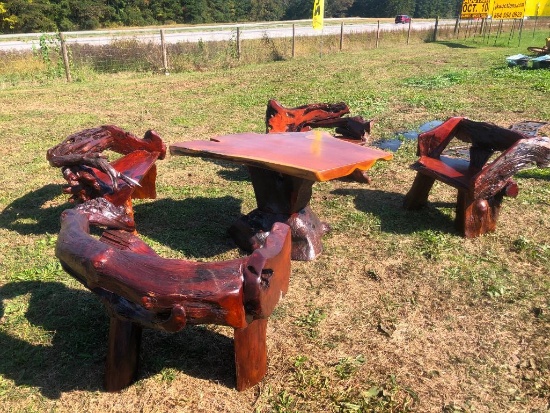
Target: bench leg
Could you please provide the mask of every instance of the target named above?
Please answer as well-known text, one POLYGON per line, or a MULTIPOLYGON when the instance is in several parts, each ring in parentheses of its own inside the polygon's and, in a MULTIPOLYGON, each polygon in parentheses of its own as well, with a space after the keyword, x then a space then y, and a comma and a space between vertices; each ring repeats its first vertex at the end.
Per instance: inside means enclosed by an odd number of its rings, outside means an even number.
POLYGON ((404 208, 409 210, 418 209, 423 206, 427 203, 429 193, 436 179, 418 172, 413 183, 411 188, 404 198, 403 204, 404 208))
POLYGON ((497 195, 488 199, 475 199, 466 191, 458 191, 455 223, 458 230, 463 233, 464 237, 469 238, 473 238, 495 230, 502 200, 502 196, 497 195))
POLYGON ((238 391, 243 391, 253 386, 262 380, 267 371, 267 348, 266 341, 267 319, 255 320, 243 329, 234 329, 235 364, 236 366, 236 386, 238 391))
POLYGON ((106 365, 104 384, 106 391, 113 392, 119 391, 128 386, 137 378, 138 362, 142 332, 142 327, 129 321, 120 320, 114 317, 110 317, 110 324, 106 365))

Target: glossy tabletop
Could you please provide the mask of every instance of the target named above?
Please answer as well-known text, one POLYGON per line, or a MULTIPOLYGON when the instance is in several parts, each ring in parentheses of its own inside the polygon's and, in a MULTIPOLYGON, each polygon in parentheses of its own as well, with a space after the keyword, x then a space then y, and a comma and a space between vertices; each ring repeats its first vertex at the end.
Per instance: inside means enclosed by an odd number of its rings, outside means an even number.
POLYGON ((215 137, 209 141, 203 140, 187 141, 176 143, 170 146, 170 152, 174 155, 186 155, 207 157, 230 160, 252 166, 256 166, 313 181, 325 181, 349 175, 356 169, 367 170, 372 167, 377 160, 381 159, 388 160, 392 159, 392 154, 376 149, 369 148, 338 139, 325 132, 315 130, 306 132, 290 132, 265 134, 253 133, 245 133, 215 137))

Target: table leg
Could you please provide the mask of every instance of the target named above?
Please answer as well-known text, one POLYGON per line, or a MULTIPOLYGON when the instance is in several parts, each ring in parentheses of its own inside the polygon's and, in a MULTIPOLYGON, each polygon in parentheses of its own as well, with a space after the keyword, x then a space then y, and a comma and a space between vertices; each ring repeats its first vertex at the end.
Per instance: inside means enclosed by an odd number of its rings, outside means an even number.
POLYGON ((261 168, 249 167, 249 169, 258 207, 232 225, 229 231, 239 247, 250 252, 263 245, 273 224, 277 222, 283 222, 290 226, 292 239, 292 249, 291 256, 293 260, 311 261, 322 252, 322 237, 329 229, 328 224, 321 222, 317 215, 310 209, 309 202, 311 198, 313 181, 284 174, 261 168))

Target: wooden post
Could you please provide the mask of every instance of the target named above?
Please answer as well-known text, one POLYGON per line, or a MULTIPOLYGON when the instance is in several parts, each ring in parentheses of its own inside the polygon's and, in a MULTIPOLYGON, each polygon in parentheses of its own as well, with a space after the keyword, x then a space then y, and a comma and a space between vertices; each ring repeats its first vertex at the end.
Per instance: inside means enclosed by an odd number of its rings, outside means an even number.
POLYGON ((139 357, 141 343, 142 327, 130 321, 123 321, 111 316, 110 322, 106 368, 104 382, 105 390, 109 392, 114 392, 119 391, 131 384, 137 377, 139 357))
POLYGON ((486 42, 488 45, 490 38, 490 37, 492 30, 492 18, 489 22, 489 26, 490 27, 486 28, 486 34, 487 34, 486 38, 486 42))
POLYGON ((456 20, 454 29, 454 33, 457 37, 458 39, 459 27, 460 19, 460 15, 458 15, 456 20))
POLYGON ((536 9, 534 22, 533 29, 533 38, 535 38, 536 29, 538 20, 538 15, 540 3, 538 3, 536 9))
POLYGON ((376 39, 376 43, 375 48, 378 48, 379 43, 380 31, 380 20, 378 20, 377 25, 376 39))
POLYGON ((239 392, 255 385, 263 378, 267 371, 267 350, 266 341, 267 319, 259 319, 254 321, 246 327, 234 330, 234 342, 236 375, 236 387, 239 392))
POLYGON ((523 29, 524 20, 522 19, 521 18, 518 37, 518 46, 520 46, 521 42, 522 33, 523 29))
POLYGON ((407 45, 408 45, 410 41, 411 27, 412 23, 412 19, 410 20, 409 21, 407 37, 407 45))
POLYGON ((512 26, 509 37, 507 45, 509 46, 514 34, 515 30, 516 19, 513 19, 512 22, 512 26))
POLYGON ((502 30, 503 22, 502 18, 499 22, 499 26, 498 26, 496 35, 495 36, 494 46, 496 46, 497 42, 497 40, 502 30))
POLYGON ((237 32, 236 39, 237 57, 240 61, 241 56, 241 52, 240 37, 240 27, 237 27, 237 32))
POLYGON ((343 50, 343 46, 344 28, 344 22, 341 22, 340 40, 339 49, 341 51, 343 50))
POLYGON ((164 29, 161 29, 160 32, 161 41, 161 45, 163 64, 163 70, 165 75, 169 75, 168 68, 167 53, 167 49, 165 40, 165 36, 164 29))
POLYGON ((439 16, 436 17, 434 32, 433 39, 434 42, 438 41, 437 40, 437 36, 439 20, 439 16))
POLYGON ((296 57, 295 56, 295 25, 293 22, 292 27, 292 58, 296 57))
POLYGON ((65 40, 63 33, 60 32, 59 35, 61 45, 62 55, 66 76, 67 82, 72 82, 72 79, 70 71, 70 64, 68 54, 68 52, 65 40))

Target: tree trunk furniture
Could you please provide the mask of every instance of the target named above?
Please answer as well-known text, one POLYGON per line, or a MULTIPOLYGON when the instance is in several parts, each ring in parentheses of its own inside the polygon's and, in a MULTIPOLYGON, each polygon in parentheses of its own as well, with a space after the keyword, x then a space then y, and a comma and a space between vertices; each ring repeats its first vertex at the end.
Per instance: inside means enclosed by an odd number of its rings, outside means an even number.
POLYGON ((85 129, 69 136, 59 144, 49 149, 46 156, 51 166, 60 167, 68 185, 63 191, 71 196, 70 201, 74 203, 82 203, 92 199, 104 198, 116 206, 123 207, 129 220, 133 222, 133 214, 132 199, 156 198, 156 167, 155 163, 157 159, 164 159, 166 152, 166 147, 159 135, 151 130, 146 132, 142 140, 114 125, 105 125, 95 128, 85 129), (106 149, 124 155, 110 163, 103 153, 106 149))
POLYGON ((274 224, 263 246, 245 258, 218 262, 197 262, 159 257, 146 243, 132 233, 118 229, 105 230, 99 239, 89 235, 89 225, 97 223, 99 214, 116 215, 117 208, 105 200, 95 199, 63 212, 60 231, 56 246, 56 254, 65 271, 97 295, 105 305, 110 322, 105 378, 106 391, 118 391, 131 384, 137 377, 142 328, 150 328, 172 332, 179 331, 187 325, 202 324, 216 324, 234 327, 236 386, 239 391, 253 386, 263 378, 267 370, 266 321, 288 288, 290 273, 290 232, 288 226, 279 222, 274 224))
POLYGON ((321 221, 309 205, 312 194, 312 186, 317 181, 325 181, 351 175, 355 171, 367 171, 378 159, 392 160, 392 154, 380 150, 354 145, 336 138, 325 132, 317 131, 260 134, 254 133, 246 133, 216 137, 209 141, 192 141, 176 143, 170 146, 170 152, 174 155, 186 155, 212 158, 241 163, 248 166, 257 202, 257 208, 240 218, 229 230, 237 245, 246 251, 252 251, 262 245, 273 223, 282 222, 290 226, 292 235, 292 260, 313 260, 322 250, 321 237, 329 230, 329 226, 321 221))
POLYGON ((418 136, 418 150, 419 160, 411 166, 417 173, 411 188, 404 198, 404 208, 409 209, 417 209, 425 205, 434 182, 438 180, 457 189, 457 199, 455 224, 458 230, 467 238, 472 238, 495 230, 504 195, 514 197, 518 195, 518 187, 512 178, 520 170, 534 166, 547 167, 550 163, 550 139, 546 137, 530 137, 519 132, 497 126, 489 123, 473 121, 462 117, 453 117, 437 127, 418 136), (469 144, 469 159, 443 155, 453 137, 469 144), (496 158, 492 158, 496 152, 501 152, 496 158))

